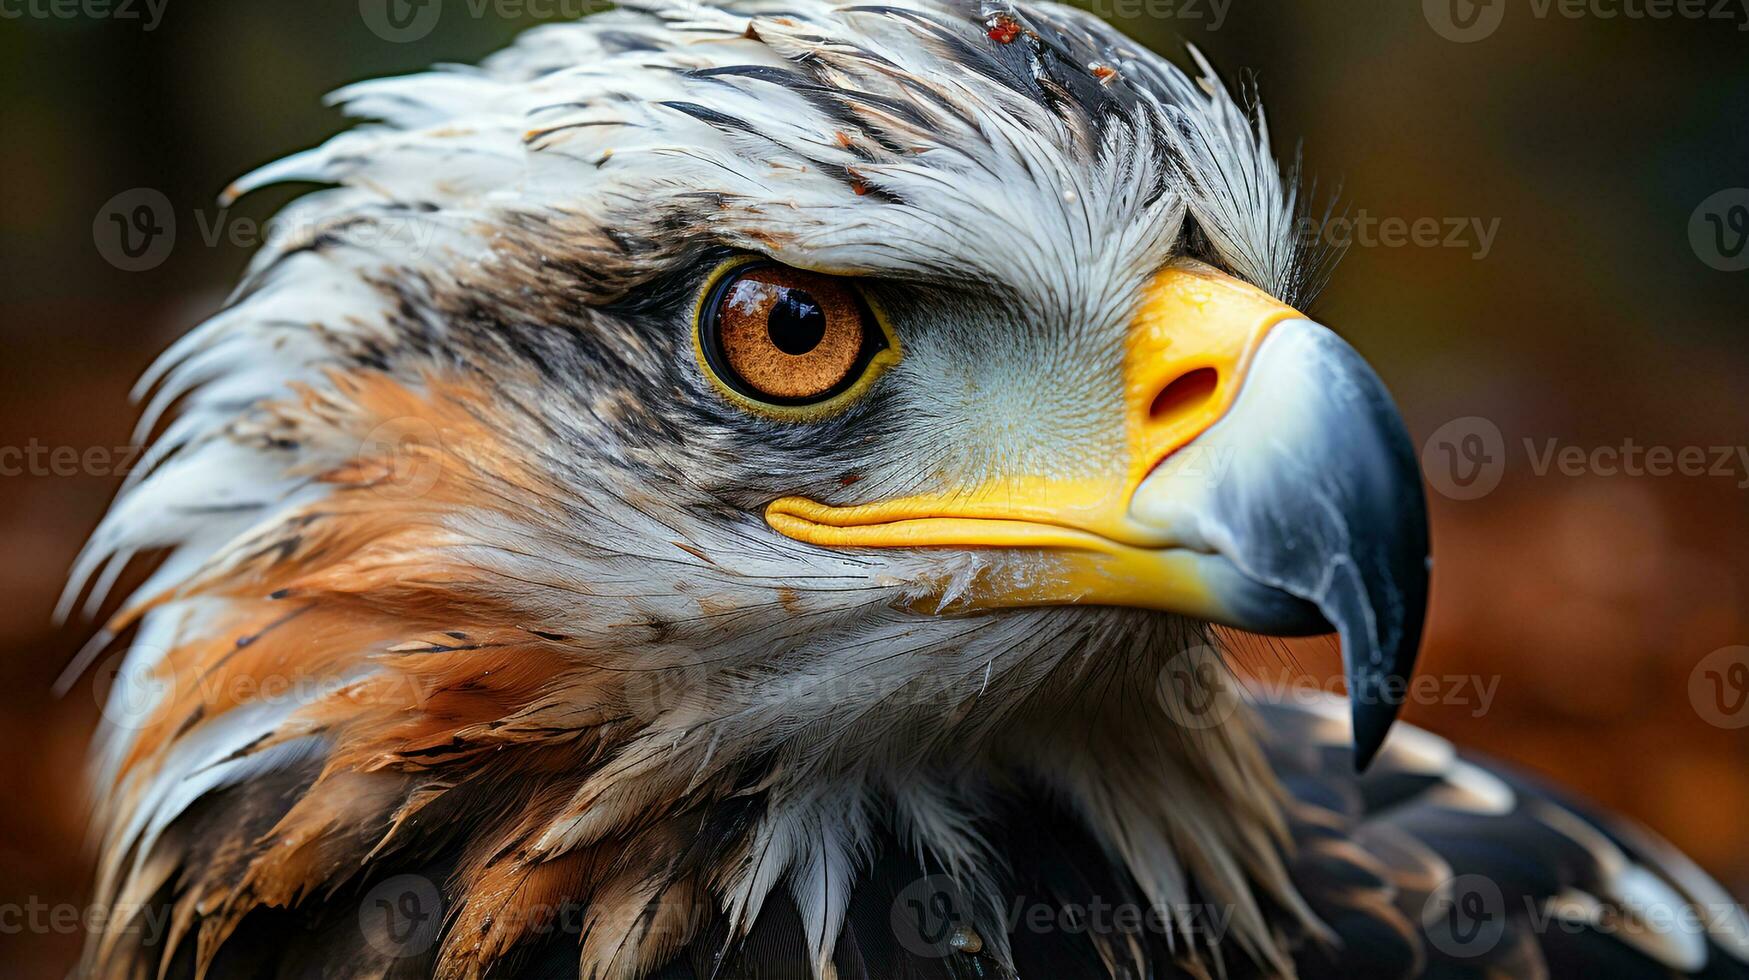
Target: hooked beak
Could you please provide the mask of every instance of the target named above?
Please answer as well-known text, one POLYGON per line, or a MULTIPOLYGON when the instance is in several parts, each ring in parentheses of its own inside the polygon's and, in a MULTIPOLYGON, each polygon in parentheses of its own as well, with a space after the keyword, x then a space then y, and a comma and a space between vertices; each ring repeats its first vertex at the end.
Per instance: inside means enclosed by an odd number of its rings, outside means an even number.
POLYGON ((1420 642, 1429 582, 1429 546, 1425 501, 1412 444, 1382 382, 1351 346, 1261 291, 1194 262, 1169 266, 1151 283, 1125 344, 1125 380, 1124 453, 1098 473, 1063 476, 1028 474, 974 489, 838 508, 795 497, 774 501, 765 514, 772 527, 793 538, 828 547, 931 547, 1024 549, 1046 557, 1045 571, 983 581, 957 603, 963 609, 1090 603, 1160 609, 1273 636, 1339 633, 1351 706, 1357 767, 1364 768, 1377 752, 1400 708, 1420 642))

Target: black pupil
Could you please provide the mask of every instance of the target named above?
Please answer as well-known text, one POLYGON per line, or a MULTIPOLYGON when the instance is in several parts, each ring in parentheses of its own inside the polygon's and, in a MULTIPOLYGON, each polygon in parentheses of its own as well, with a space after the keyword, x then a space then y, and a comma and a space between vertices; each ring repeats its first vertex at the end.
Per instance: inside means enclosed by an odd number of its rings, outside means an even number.
POLYGON ((823 341, 827 327, 827 319, 824 311, 807 291, 785 287, 768 314, 768 334, 773 344, 786 354, 799 356, 814 350, 823 341))

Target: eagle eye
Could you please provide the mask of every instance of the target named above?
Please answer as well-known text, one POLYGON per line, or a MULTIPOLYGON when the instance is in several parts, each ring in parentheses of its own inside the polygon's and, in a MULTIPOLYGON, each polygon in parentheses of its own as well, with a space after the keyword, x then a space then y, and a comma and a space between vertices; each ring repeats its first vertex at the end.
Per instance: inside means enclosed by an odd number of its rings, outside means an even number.
POLYGON ((796 269, 771 262, 744 260, 727 264, 712 277, 698 311, 696 337, 702 368, 734 401, 769 414, 805 417, 840 407, 859 396, 876 375, 898 358, 895 344, 858 288, 846 279, 796 269))

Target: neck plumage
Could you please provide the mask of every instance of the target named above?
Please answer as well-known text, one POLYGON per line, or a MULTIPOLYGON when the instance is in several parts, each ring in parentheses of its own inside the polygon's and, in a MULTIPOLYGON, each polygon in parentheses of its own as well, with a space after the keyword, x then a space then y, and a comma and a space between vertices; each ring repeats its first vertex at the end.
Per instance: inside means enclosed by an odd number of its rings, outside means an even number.
MULTIPOLYGON (((170 650, 175 676, 204 679, 139 737, 120 767, 102 887, 123 908, 169 907, 169 935, 162 945, 137 946, 118 928, 92 949, 94 967, 165 955, 194 939, 199 968, 225 962, 244 924, 260 918, 321 920, 324 902, 352 910, 377 882, 413 873, 442 901, 446 925, 429 954, 438 977, 476 977, 558 932, 569 935, 589 976, 641 977, 687 947, 733 950, 756 929, 793 928, 817 976, 830 976, 846 929, 858 889, 909 886, 893 869, 946 876, 982 954, 1002 963, 1019 896, 1045 894, 1015 873, 1089 862, 1195 949, 1199 908, 1227 909, 1225 936, 1259 963, 1275 958, 1266 908, 1302 911, 1279 858, 1286 843, 1277 789, 1244 726, 1245 711, 1203 728, 1171 722, 1143 677, 1113 667, 1073 681, 1077 695, 1022 702, 1003 724, 945 751, 893 744, 874 752, 812 751, 804 736, 762 747, 728 745, 734 726, 599 655, 582 656, 565 637, 470 625, 453 615, 385 617, 380 591, 368 604, 306 576, 268 601, 232 601, 207 626, 206 638, 170 650), (343 678, 302 709, 265 718, 231 683, 292 665, 302 678, 343 678), (1047 812, 1058 829, 1042 838, 1032 833, 1047 812), (341 650, 378 652, 348 667, 341 650), (176 795, 186 808, 164 822, 176 795)), ((381 960, 383 942, 366 942, 357 955, 381 960)))
MULTIPOLYGON (((815 974, 829 976, 856 898, 903 867, 955 881, 982 954, 999 963, 1009 954, 1009 915, 1023 863, 1095 861, 1193 948, 1199 937, 1189 911, 1204 903, 1232 910, 1224 935, 1259 963, 1276 963, 1269 909, 1307 917, 1281 865, 1286 839, 1279 793, 1219 669, 1175 670, 1160 651, 1183 649, 1183 629, 1135 619, 993 617, 968 632, 1011 654, 892 656, 883 648, 862 652, 864 665, 903 662, 907 671, 845 697, 846 656, 749 668, 660 642, 660 623, 554 613, 578 602, 519 590, 477 545, 480 487, 544 502, 543 487, 478 423, 477 392, 429 380, 419 392, 370 374, 333 377, 334 390, 263 410, 253 423, 287 441, 330 429, 346 453, 314 474, 326 490, 177 573, 110 625, 117 632, 138 625, 122 680, 149 694, 136 717, 114 718, 100 766, 100 898, 123 910, 86 950, 91 973, 121 976, 166 962, 217 975, 369 900, 373 889, 412 874, 443 907, 442 930, 419 955, 441 977, 478 976, 559 930, 580 950, 585 976, 641 977, 684 948, 728 950, 768 921, 791 922, 815 974), (382 420, 451 436, 432 444, 370 435, 382 420), (1059 846, 1028 837, 1027 827, 1040 812, 1060 815, 1059 846)), ((405 949, 353 928, 356 963, 403 964, 405 949)), ((806 617, 808 598, 780 588, 767 606, 806 617)), ((892 630, 914 630, 913 614, 882 608, 892 630)))

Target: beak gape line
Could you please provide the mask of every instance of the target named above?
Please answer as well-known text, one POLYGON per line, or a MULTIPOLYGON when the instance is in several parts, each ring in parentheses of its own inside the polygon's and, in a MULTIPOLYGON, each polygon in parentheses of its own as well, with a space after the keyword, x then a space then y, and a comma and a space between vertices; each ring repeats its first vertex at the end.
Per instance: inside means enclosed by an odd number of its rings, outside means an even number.
POLYGON ((1429 586, 1429 543, 1425 501, 1413 446, 1385 387, 1359 354, 1330 331, 1252 287, 1191 262, 1164 269, 1151 286, 1127 337, 1125 416, 1121 419, 1128 455, 1101 474, 1063 479, 1024 475, 966 491, 838 508, 787 497, 767 508, 768 523, 792 538, 827 547, 1023 548, 1049 553, 1061 571, 1056 576, 990 587, 967 602, 978 609, 1088 603, 1160 609, 1273 636, 1339 633, 1350 701, 1357 767, 1364 768, 1378 751, 1403 702, 1420 641, 1429 586))

